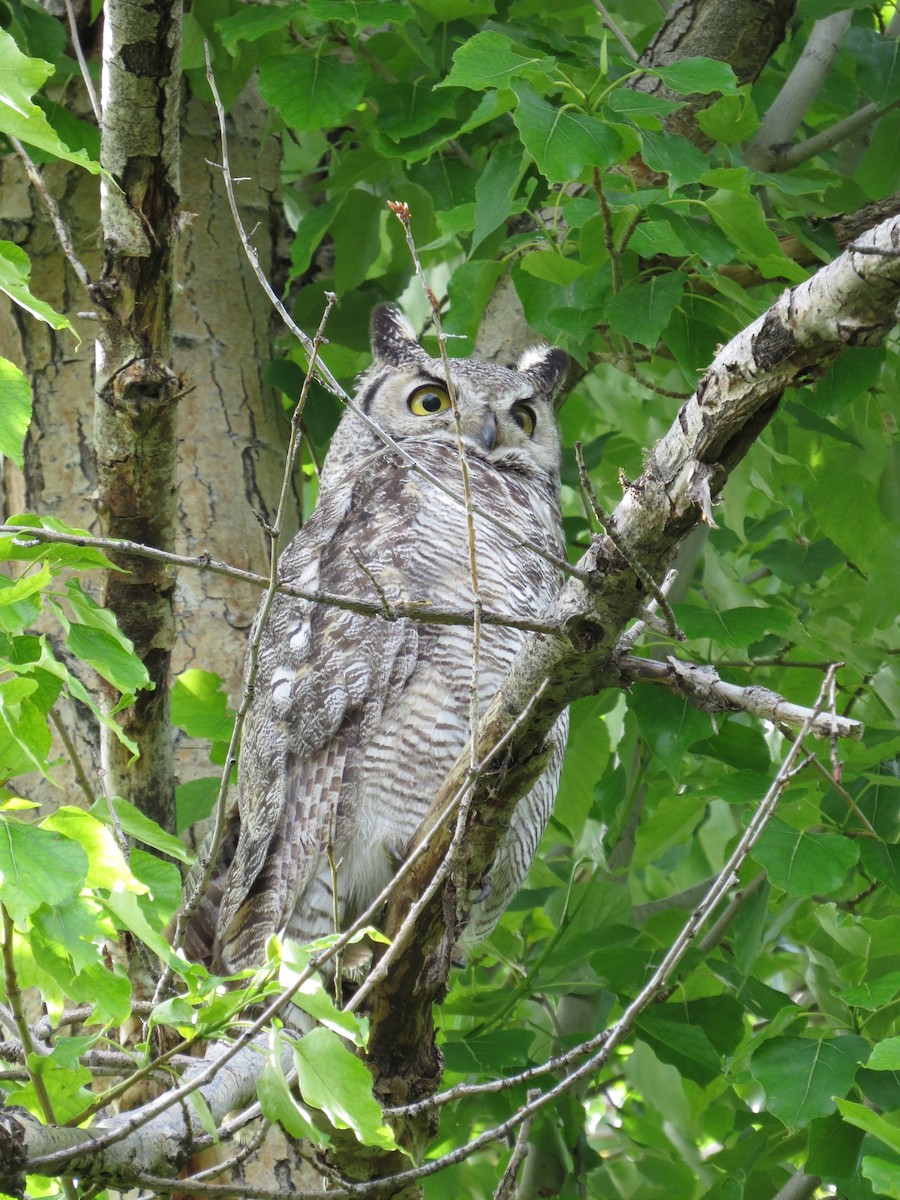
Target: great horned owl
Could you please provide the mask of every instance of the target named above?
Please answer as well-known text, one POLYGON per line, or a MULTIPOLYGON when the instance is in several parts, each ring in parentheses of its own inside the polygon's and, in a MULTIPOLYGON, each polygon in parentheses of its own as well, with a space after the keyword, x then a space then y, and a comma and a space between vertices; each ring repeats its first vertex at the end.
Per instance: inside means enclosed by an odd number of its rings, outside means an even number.
MULTIPOLYGON (((254 692, 246 723, 239 772, 239 797, 226 840, 227 877, 209 892, 188 936, 187 951, 224 972, 260 964, 270 935, 282 931, 303 944, 355 919, 388 883, 450 767, 468 741, 474 630, 469 626, 393 621, 277 594, 262 634, 254 692), (337 900, 328 849, 336 868, 337 900)), ((280 559, 280 578, 310 592, 337 594, 387 605, 413 601, 468 611, 473 597, 458 446, 444 368, 418 345, 413 329, 398 310, 383 305, 372 319, 373 366, 361 377, 355 403, 460 500, 456 502, 412 468, 349 409, 341 419, 321 474, 317 508, 280 559)), ((540 346, 525 352, 515 370, 469 360, 451 359, 450 378, 460 417, 473 502, 501 523, 475 518, 478 588, 487 612, 539 617, 559 586, 558 572, 550 562, 520 544, 523 537, 558 556, 564 552, 559 505, 560 448, 551 402, 567 365, 563 352, 540 346)), ((464 942, 487 936, 520 884, 536 851, 555 796, 567 729, 565 713, 551 731, 551 764, 519 804, 491 871, 487 898, 475 906, 464 942)), ((495 694, 525 636, 521 631, 493 624, 482 626, 477 689, 483 710, 495 694)))

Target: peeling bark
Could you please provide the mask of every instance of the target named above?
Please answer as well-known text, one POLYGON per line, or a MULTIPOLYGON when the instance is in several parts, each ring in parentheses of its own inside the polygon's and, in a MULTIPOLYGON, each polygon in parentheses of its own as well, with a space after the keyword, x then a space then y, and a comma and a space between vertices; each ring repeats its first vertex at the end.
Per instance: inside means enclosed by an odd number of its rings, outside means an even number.
MULTIPOLYGON (((105 8, 100 162, 112 179, 101 182, 101 223, 104 253, 101 277, 91 288, 101 322, 95 345, 95 447, 101 527, 105 536, 134 539, 168 550, 175 549, 177 401, 183 386, 170 363, 178 224, 181 4, 115 0, 105 8)), ((140 758, 132 765, 130 752, 105 731, 101 734, 101 765, 108 794, 125 796, 165 828, 175 828, 174 783, 168 701, 170 658, 175 639, 173 612, 174 577, 156 564, 130 564, 128 573, 107 573, 102 595, 147 668, 152 684, 122 716, 122 726, 139 747, 140 758)))

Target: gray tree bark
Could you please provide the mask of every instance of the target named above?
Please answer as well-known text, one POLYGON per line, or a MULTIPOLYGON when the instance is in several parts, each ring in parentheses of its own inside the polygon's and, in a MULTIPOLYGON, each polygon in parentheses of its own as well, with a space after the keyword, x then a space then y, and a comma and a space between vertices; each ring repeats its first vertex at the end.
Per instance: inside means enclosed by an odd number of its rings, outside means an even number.
MULTIPOLYGON (((280 404, 262 378, 274 338, 273 314, 246 262, 234 228, 219 173, 211 164, 219 157, 210 108, 194 98, 183 105, 181 185, 183 214, 172 339, 172 363, 187 393, 178 401, 175 549, 191 555, 208 550, 225 561, 266 574, 268 548, 255 514, 272 515, 280 487, 288 425, 280 404)), ((25 447, 25 472, 4 461, 2 487, 4 515, 26 511, 57 516, 71 524, 100 534, 91 408, 95 322, 75 315, 93 307, 64 256, 39 198, 14 157, 0 158, 0 235, 28 250, 33 265, 32 284, 36 295, 52 299, 80 331, 81 346, 4 301, 0 306, 0 353, 22 366, 32 383, 35 413, 25 447)), ((239 696, 244 645, 258 596, 246 587, 203 572, 182 572, 174 584, 175 647, 172 672, 195 666, 221 675, 233 704, 239 696)), ((250 84, 230 108, 229 121, 234 171, 246 180, 239 189, 246 226, 252 229, 263 269, 273 273, 280 213, 277 141, 265 135, 265 108, 250 84)), ((77 252, 94 279, 102 273, 98 245, 99 201, 97 179, 62 162, 44 167, 44 180, 67 222, 77 252)), ((92 784, 101 785, 99 734, 87 715, 64 701, 57 712, 92 784)), ((176 783, 211 773, 205 747, 175 731, 173 739, 176 783)), ((61 788, 34 780, 27 793, 49 804, 80 802, 72 768, 64 760, 53 772, 61 788)), ((299 504, 294 496, 286 533, 298 527, 299 504)))

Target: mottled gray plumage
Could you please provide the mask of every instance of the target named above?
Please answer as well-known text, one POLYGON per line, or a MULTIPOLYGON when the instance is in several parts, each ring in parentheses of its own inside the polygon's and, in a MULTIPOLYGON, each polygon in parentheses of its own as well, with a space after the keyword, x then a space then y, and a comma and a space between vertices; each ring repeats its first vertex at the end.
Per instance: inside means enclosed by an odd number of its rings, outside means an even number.
MULTIPOLYGON (((347 925, 387 884, 450 767, 467 741, 473 634, 471 627, 385 620, 278 595, 263 631, 255 689, 244 732, 239 775, 239 799, 226 842, 227 877, 215 884, 188 941, 189 953, 209 956, 220 971, 261 963, 269 936, 282 930, 303 943, 334 929, 332 875, 326 851, 330 842, 337 865, 339 920, 347 925)), ((317 509, 280 559, 280 577, 305 589, 393 604, 410 600, 469 610, 473 601, 464 508, 423 478, 348 409, 340 423, 322 471, 317 509)), ((544 347, 525 352, 516 371, 468 360, 451 360, 451 382, 461 414, 473 498, 514 532, 510 536, 482 519, 475 519, 479 588, 486 610, 518 616, 539 616, 560 584, 554 566, 516 542, 515 532, 559 555, 563 550, 559 504, 559 446, 551 402, 567 363, 561 352, 544 347)), ((401 313, 383 306, 373 314, 373 366, 361 377, 356 403, 422 465, 462 498, 459 456, 441 363, 421 350, 401 313)), ((555 797, 567 725, 563 716, 552 731, 553 757, 543 777, 517 807, 509 832, 491 872, 489 894, 473 911, 466 942, 488 934, 528 870, 555 797)), ((488 624, 482 630, 478 690, 483 710, 496 692, 525 634, 488 624)))

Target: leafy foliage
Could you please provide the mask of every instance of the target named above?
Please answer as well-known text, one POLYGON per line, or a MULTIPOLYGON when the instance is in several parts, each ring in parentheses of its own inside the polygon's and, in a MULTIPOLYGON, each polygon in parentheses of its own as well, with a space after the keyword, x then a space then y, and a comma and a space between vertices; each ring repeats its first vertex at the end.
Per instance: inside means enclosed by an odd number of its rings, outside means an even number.
MULTIPOLYGON (((636 69, 587 0, 540 6, 530 0, 325 0, 263 5, 196 2, 185 20, 185 68, 195 93, 207 96, 201 45, 209 40, 217 86, 230 103, 254 71, 282 145, 286 219, 292 230, 288 287, 299 323, 315 327, 327 289, 341 298, 328 330, 328 365, 348 378, 365 363, 367 315, 375 301, 401 298, 421 326, 427 314, 389 198, 407 201, 421 259, 444 303, 451 353, 470 354, 483 312, 499 282, 512 286, 531 327, 573 356, 579 378, 563 409, 565 526, 575 554, 590 537, 571 447, 581 440, 598 496, 611 509, 714 351, 837 249, 829 217, 883 198, 898 185, 896 45, 868 6, 858 5, 840 55, 804 119, 810 134, 871 101, 888 110, 860 143, 838 145, 778 174, 748 167, 742 150, 794 67, 813 21, 840 6, 806 2, 795 33, 748 86, 723 63, 693 58, 649 72, 663 87, 636 90, 636 69), (710 150, 665 125, 700 94, 716 100, 696 116, 710 150)), ((898 527, 896 354, 855 348, 786 401, 729 483, 713 529, 685 556, 676 616, 686 636, 678 656, 713 663, 734 683, 766 686, 803 705, 815 703, 826 663, 841 661, 836 707, 867 722, 862 742, 815 746, 703 942, 689 951, 669 995, 642 1014, 624 1045, 588 1084, 537 1116, 531 1153, 554 1173, 560 1194, 735 1198, 773 1195, 800 1170, 851 1200, 900 1195, 898 716, 896 598, 898 527)), ((526 889, 456 983, 440 1014, 447 1086, 515 1076, 609 1027, 640 991, 740 835, 747 811, 765 792, 783 754, 783 734, 740 713, 712 719, 658 688, 578 702, 559 803, 526 889)), ((129 979, 107 952, 126 929, 176 971, 179 991, 149 1021, 190 1038, 223 1030, 253 994, 272 994, 275 967, 224 996, 205 970, 173 957, 162 934, 179 901, 176 867, 139 849, 125 863, 105 814, 64 807, 46 818, 7 804, 0 847, 7 981, 39 987, 54 1013, 68 1000, 94 1003, 97 1029, 80 1038, 59 1037, 34 1077, 3 1084, 11 1100, 47 1117, 33 1082, 39 1072, 60 1122, 96 1108, 80 1058, 131 1008, 129 979)), ((138 659, 77 577, 107 563, 95 549, 2 536, 0 554, 15 567, 0 585, 0 763, 25 796, 29 773, 52 774, 49 717, 62 696, 89 705, 99 722, 113 720, 34 622, 51 614, 68 650, 129 698, 147 681, 138 659)), ((274 1051, 259 1085, 263 1111, 295 1135, 326 1141, 322 1113, 369 1145, 391 1145, 363 1068, 333 1031, 351 1033, 320 986, 302 1000, 324 1023, 298 1048, 299 1098, 274 1051)), ((73 72, 52 22, 21 8, 0 45, 20 74, 0 97, 0 128, 57 157, 88 165, 60 111, 33 97, 50 75, 73 72)), ((174 686, 173 721, 223 765, 233 717, 215 676, 191 670, 174 686)), ((444 1107, 435 1158, 505 1120, 524 1102, 526 1082, 514 1079, 507 1089, 464 1095, 444 1107)), ((427 1197, 491 1195, 506 1154, 494 1144, 428 1179, 427 1197)), ((20 380, 0 372, 0 450, 18 460, 29 408, 20 380)), ((0 248, 0 288, 59 330, 67 323, 30 294, 23 251, 0 248)), ((608 6, 639 51, 656 33, 662 15, 650 2, 608 6)), ((309 401, 305 467, 321 457, 338 414, 322 394, 309 401)), ((183 857, 173 840, 126 804, 115 806, 121 829, 158 852, 183 857)), ((179 800, 183 827, 212 804, 216 781, 186 784, 179 800)), ((271 374, 289 390, 301 352, 285 344, 271 374)), ((17 517, 11 523, 80 535, 47 518, 17 517)), ((673 647, 650 637, 640 652, 664 658, 673 647)), ((156 1052, 150 1037, 135 1050, 144 1065, 156 1052)))

